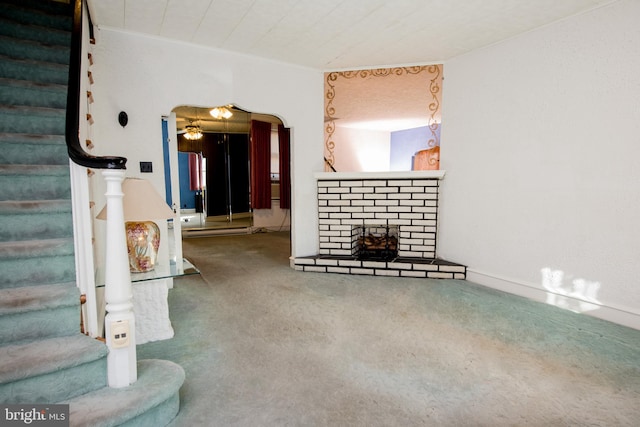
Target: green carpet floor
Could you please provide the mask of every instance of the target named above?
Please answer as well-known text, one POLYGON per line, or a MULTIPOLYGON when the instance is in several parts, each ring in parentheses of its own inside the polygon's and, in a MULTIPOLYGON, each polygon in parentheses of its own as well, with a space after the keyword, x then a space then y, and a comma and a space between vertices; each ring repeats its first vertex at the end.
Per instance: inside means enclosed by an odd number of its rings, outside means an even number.
POLYGON ((168 298, 175 338, 138 346, 140 358, 160 358, 175 361, 186 369, 186 380, 181 390, 181 411, 171 426, 638 426, 640 419, 640 331, 628 328, 456 280, 430 280, 295 272, 289 266, 289 237, 285 232, 239 236, 224 236, 184 239, 184 255, 201 270, 202 275, 177 278, 168 298))

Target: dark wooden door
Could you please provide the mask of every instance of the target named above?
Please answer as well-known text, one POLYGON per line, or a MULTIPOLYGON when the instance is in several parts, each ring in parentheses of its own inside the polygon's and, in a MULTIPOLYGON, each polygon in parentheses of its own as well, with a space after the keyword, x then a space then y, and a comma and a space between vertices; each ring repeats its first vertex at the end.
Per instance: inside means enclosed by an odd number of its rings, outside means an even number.
POLYGON ((214 216, 250 212, 249 187, 249 134, 208 134, 204 154, 207 160, 207 190, 206 194, 207 200, 207 216, 214 216))

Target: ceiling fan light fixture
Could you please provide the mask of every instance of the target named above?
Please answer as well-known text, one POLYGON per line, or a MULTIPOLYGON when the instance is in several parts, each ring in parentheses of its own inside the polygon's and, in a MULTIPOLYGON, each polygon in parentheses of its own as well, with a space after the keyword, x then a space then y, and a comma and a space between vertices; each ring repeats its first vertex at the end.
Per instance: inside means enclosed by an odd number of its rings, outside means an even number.
POLYGON ((216 119, 229 119, 234 114, 226 107, 217 107, 210 110, 210 115, 216 119))
POLYGON ((203 135, 201 130, 199 126, 195 126, 192 124, 185 126, 185 130, 184 137, 188 140, 196 140, 201 139, 203 135))

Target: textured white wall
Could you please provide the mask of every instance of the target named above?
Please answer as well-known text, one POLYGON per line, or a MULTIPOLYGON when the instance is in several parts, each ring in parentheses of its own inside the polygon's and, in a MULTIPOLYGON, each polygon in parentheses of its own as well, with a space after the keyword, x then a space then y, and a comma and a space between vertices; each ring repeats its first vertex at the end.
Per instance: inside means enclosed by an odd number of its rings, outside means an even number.
MULTIPOLYGON (((128 176, 139 176, 139 161, 153 161, 154 173, 141 175, 154 183, 160 194, 164 194, 164 180, 162 150, 161 117, 178 105, 211 106, 231 103, 253 112, 273 114, 281 118, 291 130, 292 182, 292 246, 294 256, 316 255, 318 246, 316 189, 313 173, 323 171, 323 72, 187 44, 106 29, 102 29, 96 33, 97 43, 93 49, 95 61, 93 68, 95 83, 93 88, 95 103, 91 109, 96 121, 92 132, 97 154, 122 155, 128 158, 128 176), (129 114, 129 124, 124 129, 118 124, 117 117, 121 110, 129 114)), ((104 190, 97 189, 96 195, 104 194, 104 190)))
POLYGON ((640 328, 640 287, 638 283, 640 252, 640 84, 640 1, 624 0, 448 61, 445 65, 441 168, 448 172, 442 184, 438 252, 441 257, 468 265, 470 272, 468 278, 484 284, 640 328))

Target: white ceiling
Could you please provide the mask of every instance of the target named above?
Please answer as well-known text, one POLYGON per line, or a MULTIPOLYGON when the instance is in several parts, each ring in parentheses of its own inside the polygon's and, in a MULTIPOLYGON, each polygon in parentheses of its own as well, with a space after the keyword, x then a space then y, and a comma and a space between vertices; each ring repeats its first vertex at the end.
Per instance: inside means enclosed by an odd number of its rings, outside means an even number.
POLYGON ((328 71, 347 69, 386 67, 395 65, 441 63, 450 58, 576 14, 610 3, 614 0, 292 0, 88 0, 92 19, 95 25, 153 35, 272 59, 328 71))
MULTIPOLYGON (((440 64, 453 57, 579 13, 610 3, 617 0, 300 0, 87 0, 93 23, 100 28, 120 29, 257 56, 327 71, 380 68, 416 64, 440 64)), ((336 114, 336 126, 388 131, 426 126, 428 122, 426 84, 423 89, 415 86, 397 86, 392 79, 380 79, 374 92, 370 87, 340 87, 340 107, 336 114), (373 93, 390 95, 371 98, 373 93)), ((212 121, 207 109, 179 106, 176 111, 178 130, 194 121, 208 131, 220 131, 221 121, 212 121)))

